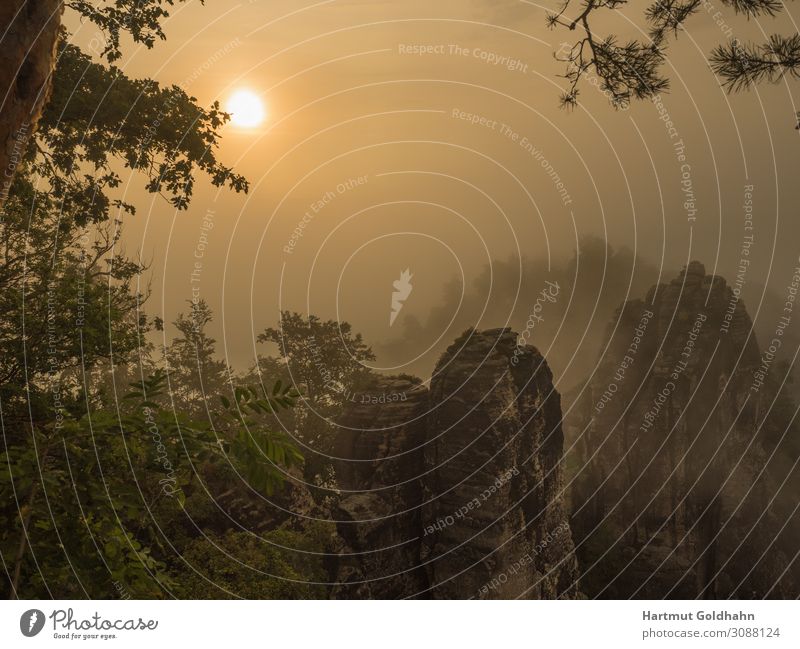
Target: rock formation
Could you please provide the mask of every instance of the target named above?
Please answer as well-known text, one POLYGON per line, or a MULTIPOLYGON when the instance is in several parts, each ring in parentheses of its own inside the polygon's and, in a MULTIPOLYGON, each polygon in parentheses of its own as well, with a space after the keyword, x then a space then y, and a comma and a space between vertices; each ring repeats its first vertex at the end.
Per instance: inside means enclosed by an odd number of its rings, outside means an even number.
POLYGON ((562 436, 560 398, 553 386, 551 373, 543 357, 532 346, 517 347, 517 335, 506 329, 466 334, 447 350, 437 365, 431 385, 428 443, 425 448, 426 468, 424 522, 426 526, 422 549, 434 595, 447 599, 468 596, 551 598, 575 594, 577 573, 567 518, 563 507, 562 436))
POLYGON ((573 533, 582 569, 582 586, 589 596, 624 598, 710 598, 779 596, 793 587, 780 575, 790 561, 773 544, 779 522, 766 506, 776 492, 768 477, 763 436, 757 422, 759 351, 745 307, 722 278, 706 275, 703 265, 693 261, 674 281, 653 287, 644 299, 624 303, 610 328, 597 368, 566 415, 569 437, 580 451, 571 500, 573 533))
POLYGON ((348 407, 341 421, 344 431, 339 438, 337 475, 343 491, 337 514, 343 544, 334 571, 334 597, 507 598, 573 598, 577 591, 577 568, 568 521, 563 506, 562 440, 560 398, 553 388, 551 374, 542 356, 530 346, 517 347, 517 336, 507 328, 482 332, 468 331, 449 348, 438 363, 429 391, 407 378, 382 378, 348 407))
POLYGON ((335 449, 337 481, 343 495, 334 512, 343 546, 334 577, 333 598, 395 599, 423 591, 428 583, 419 564, 424 437, 428 397, 427 390, 419 380, 397 377, 379 377, 369 388, 353 397, 340 422, 341 429, 335 449))

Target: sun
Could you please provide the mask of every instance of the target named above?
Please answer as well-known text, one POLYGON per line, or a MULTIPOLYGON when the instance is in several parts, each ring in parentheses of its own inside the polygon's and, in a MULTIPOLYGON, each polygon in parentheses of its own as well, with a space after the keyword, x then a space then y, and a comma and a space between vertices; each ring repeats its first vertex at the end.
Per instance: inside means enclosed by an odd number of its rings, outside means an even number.
POLYGON ((249 90, 242 89, 235 92, 228 100, 225 108, 231 115, 231 123, 236 126, 243 128, 253 128, 258 126, 265 120, 265 109, 262 101, 258 95, 249 90))

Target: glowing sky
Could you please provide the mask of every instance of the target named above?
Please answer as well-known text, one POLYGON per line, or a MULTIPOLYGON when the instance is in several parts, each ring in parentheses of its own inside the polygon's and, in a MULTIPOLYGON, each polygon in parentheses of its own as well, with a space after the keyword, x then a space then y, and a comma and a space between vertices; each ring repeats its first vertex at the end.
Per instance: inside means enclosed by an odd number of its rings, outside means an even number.
MULTIPOLYGON (((567 34, 546 30, 543 9, 535 3, 505 1, 309 2, 283 1, 178 5, 166 27, 168 39, 151 50, 131 46, 120 65, 129 74, 182 85, 202 103, 224 102, 243 89, 252 94, 239 104, 239 128, 226 130, 220 156, 253 182, 248 197, 215 190, 199 182, 189 213, 175 214, 162 200, 146 195, 135 179, 123 191, 140 209, 126 224, 126 247, 152 259, 153 296, 147 308, 171 321, 191 294, 189 279, 204 221, 214 221, 202 257, 202 293, 219 315, 213 329, 223 351, 238 367, 249 364, 254 354, 253 334, 276 322, 278 306, 351 321, 372 342, 396 338, 400 321, 389 331, 390 288, 403 269, 411 268, 415 288, 402 314, 422 323, 446 292, 470 291, 473 280, 491 259, 568 257, 582 234, 594 234, 635 250, 650 262, 674 270, 691 258, 702 259, 710 272, 732 275, 739 259, 745 186, 753 186, 757 229, 747 290, 763 282, 781 288, 798 256, 795 224, 800 191, 795 179, 799 139, 793 128, 797 85, 781 84, 731 96, 719 88, 703 57, 732 30, 745 39, 773 31, 796 31, 790 15, 763 25, 734 17, 724 29, 702 11, 674 48, 667 67, 674 81, 660 108, 648 102, 615 112, 588 78, 579 108, 568 113, 558 107, 562 68, 552 57, 567 34), (683 183, 688 164, 691 192, 683 183)), ((636 33, 624 16, 597 28, 636 33)), ((78 43, 89 43, 92 28, 71 24, 78 43)), ((409 352, 409 359, 437 341, 425 339, 409 352)), ((446 331, 443 338, 450 341, 459 331, 446 331)))

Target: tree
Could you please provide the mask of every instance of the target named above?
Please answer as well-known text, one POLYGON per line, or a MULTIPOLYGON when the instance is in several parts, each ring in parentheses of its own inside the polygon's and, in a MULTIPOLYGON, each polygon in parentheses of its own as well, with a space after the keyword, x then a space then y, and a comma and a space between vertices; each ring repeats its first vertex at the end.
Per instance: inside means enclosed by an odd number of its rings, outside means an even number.
POLYGON ((350 323, 330 320, 324 321, 313 315, 305 317, 296 312, 282 311, 279 328, 268 328, 258 336, 258 342, 276 343, 294 384, 302 388, 303 400, 321 415, 340 406, 371 371, 363 364, 376 358, 370 347, 364 343, 361 334, 353 334, 350 323))
POLYGON ((364 363, 375 359, 375 355, 360 334, 353 334, 349 322, 325 321, 313 315, 306 317, 296 312, 282 311, 278 328, 268 328, 257 337, 259 342, 277 344, 280 358, 292 382, 302 394, 302 406, 296 414, 297 435, 320 455, 311 456, 306 452, 306 468, 310 478, 319 474, 328 461, 324 456, 332 450, 335 429, 331 422, 372 372, 364 363))
POLYGON ((9 597, 102 597, 112 580, 124 583, 138 596, 155 596, 169 583, 163 553, 154 549, 159 535, 154 512, 167 506, 175 516, 191 475, 188 465, 180 461, 182 444, 188 449, 186 456, 198 461, 201 454, 214 451, 214 441, 184 420, 176 420, 147 400, 149 395, 156 398, 163 385, 163 376, 154 376, 121 404, 119 416, 109 409, 79 415, 69 394, 62 395, 64 406, 54 417, 31 426, 32 442, 6 440, 0 459, 0 494, 5 504, 16 503, 19 511, 3 508, 0 548, 11 570, 9 597))
POLYGON ((115 68, 96 63, 74 46, 62 41, 51 99, 45 110, 28 156, 32 172, 48 184, 62 214, 82 225, 107 220, 113 208, 123 213, 135 213, 135 207, 114 198, 111 192, 122 183, 113 163, 117 162, 142 174, 149 192, 162 194, 177 210, 187 209, 193 190, 196 171, 205 172, 215 186, 227 186, 236 191, 247 191, 248 181, 217 161, 214 151, 219 142, 219 129, 229 117, 216 102, 208 109, 203 109, 179 87, 163 88, 153 80, 132 80, 115 68))
MULTIPOLYGON (((229 117, 214 105, 205 111, 179 87, 163 88, 151 80, 133 81, 116 69, 94 61, 67 42, 65 33, 58 48, 58 62, 51 75, 53 86, 39 112, 38 129, 18 145, 13 172, 1 176, 9 183, 0 199, 0 280, 4 289, 0 298, 0 406, 15 435, 25 429, 16 417, 29 417, 33 426, 40 413, 27 413, 25 404, 55 381, 77 389, 99 364, 125 364, 134 350, 138 352, 151 325, 141 308, 148 295, 131 289, 145 266, 117 254, 123 215, 135 211, 113 195, 121 180, 116 170, 122 164, 145 175, 147 190, 164 195, 177 210, 187 208, 198 170, 206 173, 214 184, 246 192, 247 181, 217 161, 213 152, 219 141, 219 128, 229 117)), ((164 7, 173 4, 170 0, 117 0, 99 5, 73 0, 64 5, 99 24, 109 35, 103 55, 109 60, 118 59, 120 31, 128 31, 134 40, 150 46, 163 35, 158 21, 167 15, 164 7)), ((9 15, 5 13, 15 2, 1 8, 0 17, 8 20, 7 38, 17 35, 20 42, 37 25, 25 21, 50 3, 27 3, 25 11, 9 15)), ((0 127, 13 123, 11 98, 0 108, 0 127)), ((24 80, 24 66, 15 70, 15 88, 24 80)), ((13 47, 0 49, 5 56, 13 56, 13 47)))
POLYGON ((209 402, 218 399, 220 395, 231 392, 231 373, 225 362, 216 358, 216 340, 208 335, 206 329, 213 319, 212 311, 203 299, 196 301, 190 301, 189 315, 179 314, 174 323, 180 334, 172 343, 166 351, 166 360, 169 371, 170 384, 172 388, 170 392, 173 406, 198 418, 207 417, 209 402))
MULTIPOLYGON (((565 63, 568 86, 562 97, 562 105, 574 106, 578 100, 581 79, 593 71, 601 81, 601 89, 608 95, 613 106, 620 107, 628 105, 631 100, 651 98, 669 88, 669 81, 662 71, 669 36, 677 36, 688 19, 705 8, 704 0, 651 0, 644 9, 649 39, 645 41, 634 39, 621 43, 616 35, 598 36, 592 29, 592 18, 599 10, 618 10, 630 0, 564 0, 559 10, 548 14, 548 26, 582 31, 582 37, 572 45, 561 50, 555 57, 565 63)), ((739 90, 761 81, 775 82, 787 75, 795 77, 800 73, 800 36, 772 35, 765 44, 742 44, 737 41, 717 46, 710 55, 711 67, 721 78, 724 85, 731 90, 739 90)), ((749 17, 774 16, 784 9, 783 3, 776 0, 720 0, 721 4, 749 17)))
POLYGON ((107 597, 112 582, 122 583, 136 597, 159 597, 174 586, 171 574, 181 562, 167 532, 181 517, 187 497, 202 489, 198 484, 206 465, 233 466, 252 487, 269 496, 282 482, 282 474, 303 459, 283 434, 271 432, 243 413, 292 408, 295 395, 280 387, 268 396, 257 398, 246 388, 236 389, 240 407, 227 418, 231 425, 220 428, 198 422, 161 405, 165 401, 166 375, 161 371, 133 386, 116 407, 78 414, 76 401, 65 394, 58 416, 32 427, 33 445, 26 440, 11 444, 8 439, 0 454, 0 502, 17 504, 16 508, 0 507, 0 551, 10 569, 9 597, 107 597))
POLYGON ((81 367, 88 368, 103 359, 109 359, 113 350, 119 362, 124 362, 137 346, 139 333, 146 333, 150 324, 138 312, 138 306, 146 296, 133 290, 132 283, 144 267, 122 257, 110 258, 109 254, 118 243, 120 234, 118 223, 107 223, 88 232, 62 220, 51 197, 35 188, 29 176, 16 176, 0 227, 0 345, 0 397, 7 399, 20 395, 26 384, 34 389, 49 377, 81 367))
MULTIPOLYGON (((209 466, 226 467, 266 496, 280 486, 286 472, 303 458, 284 434, 270 431, 265 414, 293 407, 295 395, 283 387, 268 396, 229 384, 236 397, 234 406, 220 408, 218 397, 204 407, 210 415, 202 423, 170 406, 163 372, 153 371, 145 337, 161 320, 148 318, 142 309, 148 291, 135 289, 145 265, 118 254, 123 216, 136 210, 115 195, 121 166, 141 174, 148 192, 161 194, 177 210, 187 209, 198 172, 207 175, 212 184, 246 192, 248 182, 215 159, 220 127, 230 118, 215 104, 205 110, 179 87, 163 87, 151 80, 132 80, 115 67, 122 32, 149 47, 164 36, 160 26, 169 6, 184 0, 36 0, 11 0, 0 4, 0 85, 5 95, 0 106, 2 189, 0 196, 0 416, 0 560, 3 590, 13 597, 106 597, 116 582, 140 597, 160 596, 171 588, 177 555, 167 531, 183 518, 185 497, 199 492, 200 477, 209 466), (62 7, 95 22, 107 36, 100 62, 71 45, 60 25, 62 7), (140 377, 126 399, 120 379, 134 374, 137 362, 140 377)), ((207 354, 207 367, 225 366, 207 354)))
POLYGON ((91 21, 101 29, 105 43, 102 54, 110 63, 121 57, 120 37, 123 32, 129 34, 135 43, 140 43, 150 48, 159 40, 166 39, 160 23, 169 16, 168 7, 186 0, 103 0, 99 3, 80 0, 5 0, 0 6, 0 90, 3 96, 0 108, 0 167, 4 176, 0 185, 0 209, 5 201, 20 158, 24 153, 30 138, 36 132, 42 112, 54 85, 53 75, 58 57, 57 45, 61 31, 61 18, 65 8, 91 21))

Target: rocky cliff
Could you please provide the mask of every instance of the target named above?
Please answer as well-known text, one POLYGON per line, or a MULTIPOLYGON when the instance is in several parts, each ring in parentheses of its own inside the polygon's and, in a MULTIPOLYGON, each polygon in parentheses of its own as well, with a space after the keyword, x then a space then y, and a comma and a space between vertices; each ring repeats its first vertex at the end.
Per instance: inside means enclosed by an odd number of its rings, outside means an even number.
POLYGON ((424 591, 428 583, 420 563, 421 505, 424 464, 423 452, 426 439, 425 417, 428 405, 428 392, 419 380, 397 377, 380 377, 364 391, 354 396, 340 421, 340 431, 335 449, 337 483, 343 495, 333 513, 342 542, 335 568, 333 598, 395 599, 424 591))
POLYGON ((783 571, 791 562, 773 543, 781 524, 768 506, 777 490, 770 482, 762 427, 758 425, 758 370, 762 359, 746 309, 723 278, 707 275, 702 265, 693 261, 674 281, 653 287, 644 299, 624 303, 611 326, 595 372, 580 391, 566 416, 569 438, 579 453, 571 494, 572 524, 583 573, 582 584, 590 596, 625 598, 763 597, 783 595, 794 590, 783 571))
POLYGON ((339 533, 343 541, 334 570, 334 597, 513 598, 575 597, 577 590, 577 568, 563 497, 562 436, 560 400, 545 360, 533 347, 517 346, 517 336, 507 328, 480 332, 468 331, 451 346, 438 363, 428 391, 407 378, 383 378, 348 406, 341 422, 344 431, 339 440, 337 473, 343 493, 338 507, 339 533))

